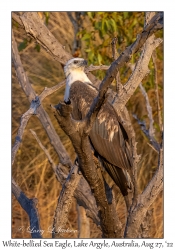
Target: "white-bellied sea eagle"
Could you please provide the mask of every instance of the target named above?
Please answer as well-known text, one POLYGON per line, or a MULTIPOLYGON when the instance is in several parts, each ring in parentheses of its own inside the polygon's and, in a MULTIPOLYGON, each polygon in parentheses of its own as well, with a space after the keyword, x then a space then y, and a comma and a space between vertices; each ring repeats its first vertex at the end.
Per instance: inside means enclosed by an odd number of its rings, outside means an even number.
MULTIPOLYGON (((90 141, 94 149, 96 154, 100 159, 104 167, 110 176, 119 188, 125 197, 128 193, 128 189, 130 186, 130 182, 128 178, 128 174, 130 171, 132 166, 131 153, 127 132, 119 121, 117 114, 112 105, 107 101, 101 108, 96 119, 94 123, 91 131, 89 135, 90 141)), ((97 95, 98 91, 92 84, 85 73, 84 69, 87 63, 83 58, 73 58, 68 61, 64 68, 66 79, 66 86, 64 98, 64 103, 73 105, 73 111, 72 116, 75 120, 79 120, 83 119, 86 115, 94 99, 97 95)))

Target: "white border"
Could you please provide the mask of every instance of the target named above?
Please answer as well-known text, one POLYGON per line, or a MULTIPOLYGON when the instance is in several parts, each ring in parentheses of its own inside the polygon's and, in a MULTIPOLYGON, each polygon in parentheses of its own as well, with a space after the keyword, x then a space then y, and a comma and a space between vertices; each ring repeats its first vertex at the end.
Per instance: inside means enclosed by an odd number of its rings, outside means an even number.
POLYGON ((151 10, 164 11, 165 24, 164 29, 164 53, 165 59, 164 63, 165 67, 164 82, 164 92, 165 96, 164 103, 165 147, 165 200, 164 198, 165 218, 164 239, 175 244, 174 235, 175 215, 174 206, 175 200, 174 196, 175 190, 175 162, 174 158, 175 154, 175 148, 174 144, 175 136, 175 110, 174 112, 175 103, 174 90, 175 82, 174 55, 174 30, 175 18, 173 1, 148 0, 144 1, 130 1, 132 0, 118 1, 111 0, 103 1, 77 1, 73 0, 61 1, 29 1, 19 0, 17 1, 11 0, 1 2, 0 20, 1 28, 0 48, 1 52, 0 65, 1 79, 0 102, 0 124, 1 128, 0 159, 0 188, 1 192, 0 219, 0 239, 7 240, 11 239, 11 161, 10 157, 11 143, 11 11, 33 11, 37 10, 44 11, 50 11, 54 10, 63 11, 83 11, 87 10, 94 11, 122 11, 126 10, 133 11, 147 11, 151 10))

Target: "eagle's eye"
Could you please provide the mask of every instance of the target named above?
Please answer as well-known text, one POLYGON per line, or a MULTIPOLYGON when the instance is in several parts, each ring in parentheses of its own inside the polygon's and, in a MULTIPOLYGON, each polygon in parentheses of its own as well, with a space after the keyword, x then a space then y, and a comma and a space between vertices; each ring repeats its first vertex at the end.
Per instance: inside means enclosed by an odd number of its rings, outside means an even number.
POLYGON ((76 60, 74 60, 74 64, 77 64, 79 62, 76 60))

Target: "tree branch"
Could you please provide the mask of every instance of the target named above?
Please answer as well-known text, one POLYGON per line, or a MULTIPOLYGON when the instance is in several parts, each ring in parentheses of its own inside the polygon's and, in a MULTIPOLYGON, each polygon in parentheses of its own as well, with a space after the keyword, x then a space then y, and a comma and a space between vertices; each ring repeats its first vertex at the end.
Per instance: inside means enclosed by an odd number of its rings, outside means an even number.
POLYGON ((26 196, 21 190, 16 183, 12 177, 12 192, 16 198, 23 209, 25 210, 29 217, 30 225, 30 229, 32 229, 32 233, 31 234, 32 238, 42 238, 41 233, 40 227, 39 218, 38 212, 36 207, 37 201, 37 199, 36 198, 30 199, 26 197, 26 196))
POLYGON ((27 34, 29 34, 33 37, 34 37, 36 41, 44 47, 54 58, 55 59, 57 59, 60 63, 65 64, 68 60, 72 58, 72 57, 69 53, 64 50, 64 48, 56 39, 48 29, 43 23, 41 19, 39 17, 37 13, 38 12, 25 12, 20 18, 22 21, 25 28, 27 34))
POLYGON ((110 66, 106 65, 103 65, 95 66, 91 64, 90 66, 85 69, 85 72, 88 72, 98 70, 108 70, 110 66))
POLYGON ((132 74, 131 75, 128 81, 124 86, 121 92, 120 91, 120 95, 117 99, 116 97, 115 103, 114 105, 119 107, 119 104, 122 108, 124 106, 133 94, 138 86, 145 76, 149 73, 148 64, 150 60, 152 53, 157 46, 162 42, 162 39, 157 38, 159 39, 154 40, 154 37, 151 37, 146 41, 145 46, 139 59, 132 74))
MULTIPOLYGON (((119 55, 116 48, 116 44, 118 40, 117 37, 114 37, 111 43, 112 49, 112 57, 114 61, 118 59, 117 58, 119 57, 119 55)), ((115 77, 116 83, 116 91, 118 95, 119 93, 119 92, 122 87, 121 82, 120 75, 119 71, 118 71, 115 77)))
POLYGON ((57 233, 57 229, 61 226, 63 229, 68 219, 68 214, 72 204, 72 197, 73 199, 75 189, 76 189, 81 177, 82 176, 78 174, 78 166, 75 165, 72 169, 67 178, 65 182, 62 187, 61 193, 60 193, 57 205, 55 212, 53 226, 52 237, 55 238, 57 233))
POLYGON ((146 102, 146 106, 149 120, 150 124, 149 122, 149 133, 150 137, 153 137, 153 139, 155 135, 154 130, 153 124, 154 122, 152 114, 152 107, 150 105, 148 96, 143 86, 142 87, 142 83, 141 82, 139 86, 144 97, 146 102))
POLYGON ((160 146, 157 141, 156 141, 154 137, 153 138, 151 134, 150 136, 149 130, 146 129, 146 125, 144 121, 140 121, 137 116, 138 115, 133 114, 133 116, 137 121, 141 128, 141 129, 149 140, 151 144, 158 153, 160 149, 160 146))
POLYGON ((154 74, 155 90, 156 95, 157 107, 158 116, 159 126, 159 127, 162 132, 162 121, 161 112, 159 98, 158 88, 157 75, 157 67, 156 58, 157 60, 156 50, 152 53, 152 57, 154 66, 154 74))
POLYGON ((61 82, 54 86, 49 88, 45 87, 43 91, 39 96, 40 102, 42 102, 46 96, 47 97, 49 95, 50 95, 64 86, 65 86, 65 80, 61 82))
POLYGON ((16 154, 22 141, 22 139, 23 133, 28 122, 33 113, 33 111, 32 113, 30 108, 27 112, 22 115, 21 119, 21 123, 19 128, 18 131, 17 135, 15 139, 15 142, 12 149, 12 167, 16 156, 16 154))

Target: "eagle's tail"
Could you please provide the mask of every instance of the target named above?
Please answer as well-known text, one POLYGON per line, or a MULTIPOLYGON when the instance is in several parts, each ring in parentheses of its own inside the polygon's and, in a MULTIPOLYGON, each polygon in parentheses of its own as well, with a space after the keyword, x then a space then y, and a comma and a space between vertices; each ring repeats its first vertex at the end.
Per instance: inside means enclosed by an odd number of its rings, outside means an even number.
POLYGON ((104 158, 100 157, 100 159, 104 167, 108 173, 115 183, 120 189, 122 194, 124 195, 122 196, 127 196, 128 194, 128 189, 129 187, 127 178, 122 169, 106 161, 104 158))

